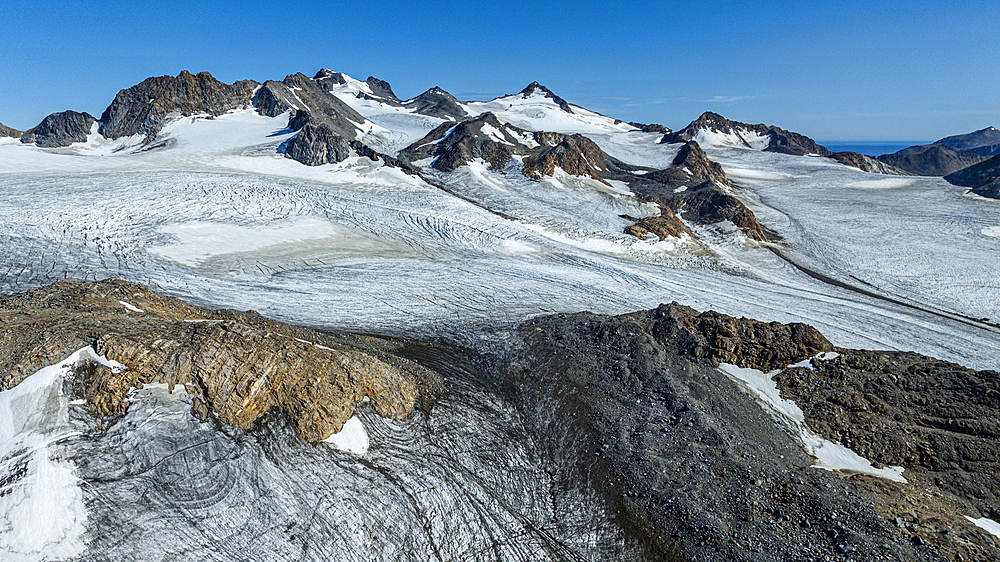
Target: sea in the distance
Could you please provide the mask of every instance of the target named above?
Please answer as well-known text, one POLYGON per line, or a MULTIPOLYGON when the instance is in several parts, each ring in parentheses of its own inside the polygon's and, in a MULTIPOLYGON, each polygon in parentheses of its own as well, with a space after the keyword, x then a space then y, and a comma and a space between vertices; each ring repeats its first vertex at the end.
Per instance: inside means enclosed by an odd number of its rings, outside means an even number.
POLYGON ((886 154, 890 154, 911 146, 931 144, 934 141, 816 141, 821 145, 833 152, 857 152, 864 155, 875 157, 886 154))

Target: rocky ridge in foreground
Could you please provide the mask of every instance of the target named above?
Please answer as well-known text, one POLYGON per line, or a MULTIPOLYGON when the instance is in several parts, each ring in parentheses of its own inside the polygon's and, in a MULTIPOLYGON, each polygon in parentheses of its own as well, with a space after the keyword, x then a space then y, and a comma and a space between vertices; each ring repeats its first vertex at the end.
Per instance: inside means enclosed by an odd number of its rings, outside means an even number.
POLYGON ((366 397, 380 415, 396 419, 408 416, 418 409, 428 410, 441 383, 436 374, 356 340, 351 341, 269 320, 253 312, 200 309, 173 298, 159 295, 140 285, 112 279, 94 283, 66 281, 0 300, 0 369, 4 374, 0 388, 9 389, 42 367, 58 363, 78 349, 90 345, 100 354, 127 367, 121 373, 91 361, 78 368, 90 412, 99 416, 119 415, 127 409, 130 390, 155 382, 181 386, 194 397, 195 411, 203 420, 211 413, 227 424, 246 430, 273 407, 285 413, 302 437, 315 443, 338 431, 366 397))
POLYGON ((974 525, 965 517, 995 517, 998 436, 995 432, 997 372, 973 371, 914 354, 837 349, 811 326, 737 319, 710 311, 702 313, 675 303, 652 310, 612 317, 587 313, 541 317, 524 323, 519 331, 525 352, 519 357, 511 384, 524 403, 558 411, 548 418, 536 411, 539 439, 563 440, 578 448, 594 450, 597 459, 608 464, 607 474, 591 478, 616 499, 624 519, 656 544, 664 560, 772 561, 855 560, 1000 560, 1000 541, 974 525), (807 425, 829 439, 905 468, 909 484, 848 472, 841 475, 812 467, 815 462, 774 413, 761 406, 744 385, 716 368, 721 362, 766 372, 776 370, 783 397, 795 399, 806 412, 807 425), (959 414, 966 403, 975 404, 975 412, 959 414), (931 410, 926 407, 939 398, 948 402, 931 410), (840 353, 820 360, 816 354, 825 351, 840 353))
POLYGON ((1000 154, 980 163, 945 176, 945 180, 953 184, 970 188, 973 193, 985 197, 996 199, 1000 199, 1000 154))

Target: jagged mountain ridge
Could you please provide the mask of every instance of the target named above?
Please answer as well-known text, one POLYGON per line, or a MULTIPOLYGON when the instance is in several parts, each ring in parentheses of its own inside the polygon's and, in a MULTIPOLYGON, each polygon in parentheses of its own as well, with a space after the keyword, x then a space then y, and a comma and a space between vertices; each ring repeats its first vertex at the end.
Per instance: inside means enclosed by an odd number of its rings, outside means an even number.
POLYGON ((813 155, 829 157, 843 164, 854 167, 866 172, 895 175, 906 175, 904 171, 862 154, 854 152, 832 152, 805 135, 764 124, 748 124, 730 120, 716 113, 706 112, 686 127, 676 132, 668 132, 661 138, 661 143, 685 142, 691 140, 698 140, 700 144, 712 146, 731 146, 800 156, 805 155, 813 155))

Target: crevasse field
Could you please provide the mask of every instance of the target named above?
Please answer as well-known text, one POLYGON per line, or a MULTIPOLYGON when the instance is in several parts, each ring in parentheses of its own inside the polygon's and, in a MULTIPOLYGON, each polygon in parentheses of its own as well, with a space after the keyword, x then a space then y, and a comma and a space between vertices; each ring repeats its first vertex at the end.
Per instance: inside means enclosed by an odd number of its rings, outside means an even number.
MULTIPOLYGON (((673 301, 737 316, 813 324, 837 346, 910 350, 977 368, 996 368, 1000 299, 1000 202, 973 197, 939 179, 866 174, 824 158, 788 156, 707 143, 709 157, 721 163, 760 222, 783 238, 772 245, 751 241, 731 226, 692 227, 700 239, 640 240, 621 232, 631 223, 618 215, 650 216, 658 210, 637 200, 624 184, 607 185, 562 173, 540 181, 526 179, 516 161, 499 171, 477 161, 449 175, 426 172, 445 190, 362 157, 313 168, 283 157, 278 148, 291 137, 286 114, 270 119, 245 109, 216 118, 182 118, 166 127, 151 150, 134 139, 92 140, 63 149, 41 149, 10 139, 0 140, 0 296, 66 279, 125 278, 203 306, 252 309, 276 319, 315 327, 440 340, 489 351, 516 323, 535 315, 586 310, 614 315, 673 301)), ((555 503, 549 477, 513 405, 483 391, 475 376, 452 364, 453 390, 429 420, 386 421, 364 406, 359 411, 363 437, 371 444, 361 457, 337 447, 297 449, 292 431, 278 419, 263 434, 214 429, 193 419, 187 399, 159 388, 145 389, 123 419, 99 439, 83 438, 94 425, 81 405, 68 403, 50 371, 45 382, 0 397, 17 437, 0 471, 22 461, 34 484, 0 499, 4 514, 31 505, 37 517, 0 516, 0 549, 14 560, 146 552, 177 560, 266 555, 272 559, 478 559, 521 560, 625 557, 630 546, 612 524, 580 506, 598 502, 584 491, 563 490, 555 503), (46 413, 43 419, 18 417, 25 407, 46 413), (42 517, 58 522, 39 534, 42 517)), ((469 113, 492 111, 504 122, 535 130, 585 133, 610 155, 635 165, 667 167, 678 147, 658 144, 660 134, 635 132, 591 112, 559 113, 546 98, 467 103, 469 113)), ((351 81, 341 96, 371 122, 366 140, 393 155, 443 121, 350 96, 351 81)))

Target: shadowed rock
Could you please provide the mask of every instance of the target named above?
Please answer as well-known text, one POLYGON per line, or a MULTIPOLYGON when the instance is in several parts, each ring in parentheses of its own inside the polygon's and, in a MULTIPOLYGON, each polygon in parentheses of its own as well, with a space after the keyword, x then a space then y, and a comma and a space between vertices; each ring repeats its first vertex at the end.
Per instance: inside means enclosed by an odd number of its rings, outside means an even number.
POLYGON ((984 197, 1000 199, 1000 154, 980 163, 948 175, 943 178, 952 184, 971 188, 974 193, 984 197))
POLYGON ((588 176, 601 182, 607 184, 603 176, 607 174, 608 166, 605 155, 593 141, 579 134, 564 136, 553 146, 543 146, 541 150, 524 159, 524 174, 529 177, 539 179, 543 176, 553 176, 557 167, 570 174, 580 176, 588 176))
POLYGON ((988 157, 1000 154, 1000 131, 992 126, 970 133, 952 136, 941 139, 935 142, 934 145, 944 146, 958 151, 969 152, 988 157))
POLYGON ((51 148, 68 146, 76 142, 85 142, 92 131, 93 124, 97 121, 94 117, 86 113, 81 113, 73 111, 65 111, 51 114, 43 119, 41 123, 35 127, 24 132, 21 137, 21 142, 26 144, 33 143, 40 147, 51 148))
POLYGON ((898 168, 911 175, 928 176, 945 176, 959 170, 983 161, 988 157, 968 152, 959 151, 943 145, 926 145, 910 147, 891 154, 878 156, 878 161, 898 168))
POLYGON ((398 419, 413 413, 416 408, 428 408, 440 381, 435 374, 395 357, 326 335, 272 321, 253 312, 215 311, 201 309, 125 281, 110 279, 95 284, 66 281, 1 300, 0 368, 4 374, 0 388, 9 389, 43 366, 57 363, 76 350, 89 344, 100 354, 127 366, 119 373, 91 361, 78 369, 84 378, 89 409, 97 416, 117 415, 127 410, 129 390, 151 382, 182 386, 195 397, 195 412, 204 418, 211 412, 226 424, 246 430, 273 407, 285 413, 303 438, 316 442, 338 431, 366 396, 380 415, 398 419))
POLYGON ((231 110, 249 106, 254 89, 260 84, 251 80, 241 80, 230 85, 220 82, 205 71, 195 75, 183 70, 177 77, 165 76, 148 78, 136 86, 120 91, 101 117, 100 135, 112 139, 140 134, 144 135, 147 141, 152 140, 170 118, 203 114, 218 116, 231 110))

